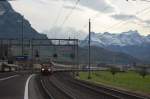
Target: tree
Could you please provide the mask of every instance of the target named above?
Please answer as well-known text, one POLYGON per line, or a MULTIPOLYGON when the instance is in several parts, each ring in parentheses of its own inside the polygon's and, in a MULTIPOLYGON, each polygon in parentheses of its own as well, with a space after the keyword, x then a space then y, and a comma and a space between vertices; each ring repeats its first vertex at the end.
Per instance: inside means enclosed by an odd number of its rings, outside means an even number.
POLYGON ((114 77, 116 73, 117 73, 121 70, 119 68, 114 66, 110 66, 110 71, 113 76, 114 77))
POLYGON ((54 59, 55 58, 59 57, 58 56, 57 53, 53 54, 54 59))
POLYGON ((145 66, 141 66, 139 69, 139 73, 144 79, 147 74, 148 76, 148 70, 147 72, 148 67, 145 66))

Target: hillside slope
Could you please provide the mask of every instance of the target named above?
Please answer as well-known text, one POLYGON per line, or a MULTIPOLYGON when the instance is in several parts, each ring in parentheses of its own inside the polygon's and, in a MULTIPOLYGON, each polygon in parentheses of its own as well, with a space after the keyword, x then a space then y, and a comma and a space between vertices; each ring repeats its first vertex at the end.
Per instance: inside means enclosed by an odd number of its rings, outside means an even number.
POLYGON ((31 24, 24 18, 23 17, 22 15, 14 11, 10 4, 8 3, 10 2, 5 1, 1 1, 0 4, 0 38, 21 38, 22 28, 23 30, 23 34, 24 38, 47 38, 47 36, 43 34, 39 34, 36 30, 32 28, 31 24))

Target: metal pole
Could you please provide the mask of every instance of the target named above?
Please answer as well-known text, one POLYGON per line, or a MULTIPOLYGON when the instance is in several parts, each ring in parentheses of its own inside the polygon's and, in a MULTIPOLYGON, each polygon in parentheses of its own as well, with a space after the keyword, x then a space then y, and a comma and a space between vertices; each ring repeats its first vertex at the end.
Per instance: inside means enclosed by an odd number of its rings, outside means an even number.
POLYGON ((22 31, 21 32, 22 36, 21 34, 22 46, 22 57, 24 54, 24 44, 23 35, 24 37, 23 32, 23 26, 24 24, 23 19, 23 15, 22 18, 22 22, 21 20, 22 26, 22 31))
POLYGON ((89 18, 89 62, 88 71, 89 69, 88 75, 88 79, 91 79, 91 69, 90 71, 91 67, 91 45, 90 47, 91 43, 91 20, 89 18))
MULTIPOLYGON (((77 43, 76 47, 77 45, 77 54, 76 58, 77 60, 77 64, 78 70, 79 70, 80 69, 79 64, 79 50, 78 43, 78 39, 76 43, 77 43)), ((77 76, 79 76, 79 72, 80 71, 78 71, 77 72, 77 76)))
POLYGON ((32 37, 31 42, 31 52, 32 62, 33 65, 34 61, 34 54, 33 49, 34 51, 33 44, 34 41, 32 37))
POLYGON ((1 58, 3 61, 3 40, 1 38, 1 58))
POLYGON ((12 43, 11 39, 9 39, 9 43, 8 52, 8 58, 11 58, 12 51, 11 50, 11 41, 12 43))
POLYGON ((34 68, 33 64, 34 66, 33 61, 33 39, 31 39, 30 42, 30 49, 31 53, 30 51, 31 55, 30 53, 31 61, 31 65, 32 63, 31 69, 32 67, 32 73, 34 72, 34 68))

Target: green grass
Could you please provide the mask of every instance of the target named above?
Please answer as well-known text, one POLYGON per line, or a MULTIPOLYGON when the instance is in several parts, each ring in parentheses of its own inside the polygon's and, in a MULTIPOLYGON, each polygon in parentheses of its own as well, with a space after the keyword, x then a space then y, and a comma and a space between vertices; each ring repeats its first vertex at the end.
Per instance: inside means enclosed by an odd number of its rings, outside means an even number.
POLYGON ((150 75, 148 75, 144 78, 143 78, 137 73, 132 71, 126 72, 118 73, 113 77, 111 73, 108 71, 100 71, 98 72, 92 72, 91 77, 92 75, 92 79, 88 80, 87 77, 88 77, 88 73, 86 72, 80 72, 80 74, 79 79, 84 80, 86 80, 94 82, 108 85, 117 87, 125 89, 132 91, 140 92, 150 94, 150 75))

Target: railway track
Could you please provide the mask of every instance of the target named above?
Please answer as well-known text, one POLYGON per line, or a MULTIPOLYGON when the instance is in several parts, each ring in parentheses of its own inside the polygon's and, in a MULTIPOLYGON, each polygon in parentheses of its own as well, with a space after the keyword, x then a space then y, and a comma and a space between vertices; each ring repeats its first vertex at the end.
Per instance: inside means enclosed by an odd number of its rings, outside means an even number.
POLYGON ((46 79, 42 79, 41 82, 41 84, 44 89, 47 95, 48 94, 50 98, 51 99, 74 99, 71 95, 66 93, 63 89, 58 87, 55 83, 51 82, 47 77, 46 79))
POLYGON ((72 78, 72 77, 65 73, 57 73, 50 77, 44 77, 41 81, 42 85, 47 92, 49 94, 50 94, 51 99, 150 99, 149 97, 145 97, 137 95, 136 95, 126 92, 114 89, 102 86, 101 86, 84 81, 77 80, 72 78))
POLYGON ((59 75, 55 74, 57 75, 52 76, 49 78, 44 77, 41 81, 43 87, 49 95, 51 98, 52 99, 120 99, 117 97, 113 96, 113 95, 102 92, 96 92, 88 88, 86 88, 82 86, 80 86, 71 82, 67 80, 68 78, 68 77, 64 79, 63 79, 61 75, 59 79, 59 75))

